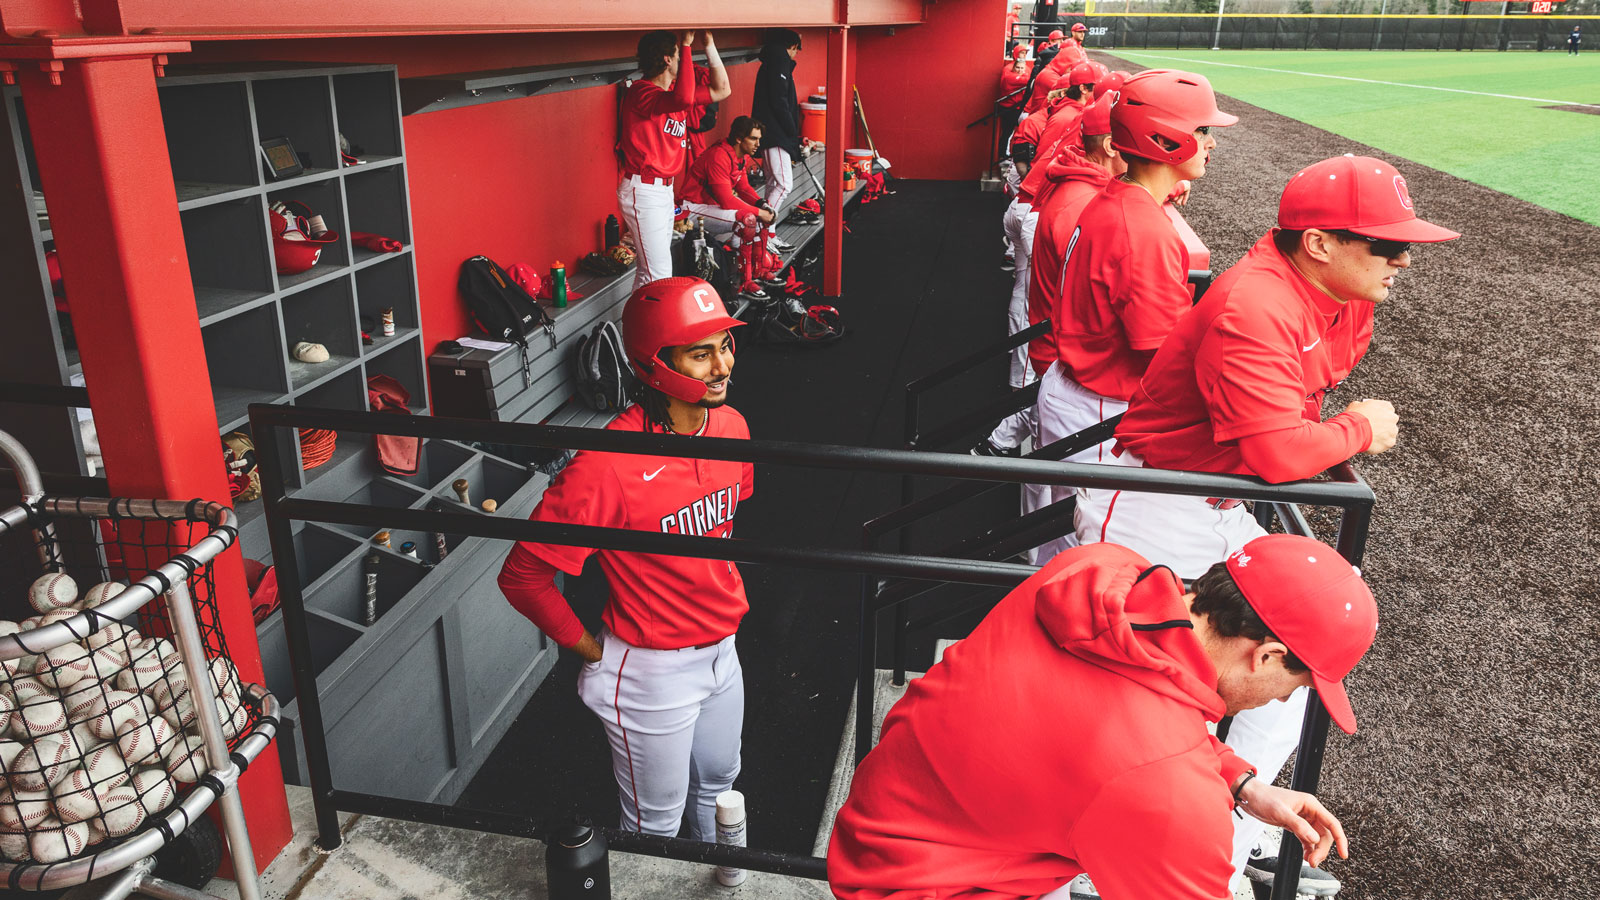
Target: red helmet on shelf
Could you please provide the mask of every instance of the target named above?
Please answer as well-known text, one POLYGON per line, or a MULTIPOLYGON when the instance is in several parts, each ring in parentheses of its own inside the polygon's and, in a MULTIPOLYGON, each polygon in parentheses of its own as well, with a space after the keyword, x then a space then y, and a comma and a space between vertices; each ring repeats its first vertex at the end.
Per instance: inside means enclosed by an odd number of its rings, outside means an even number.
POLYGON ((726 307, 714 288, 704 280, 690 277, 673 277, 654 281, 635 291, 626 303, 622 320, 623 344, 631 367, 642 382, 670 396, 688 403, 698 403, 708 388, 704 382, 678 373, 658 356, 662 349, 686 345, 716 333, 745 323, 728 315, 726 307))
POLYGON ((1193 132, 1200 127, 1234 125, 1239 119, 1218 109, 1212 86, 1205 77, 1192 73, 1173 70, 1149 70, 1127 78, 1121 87, 1119 100, 1111 115, 1112 147, 1120 152, 1168 164, 1179 164, 1193 157, 1199 149, 1193 132))
POLYGON ((273 204, 267 212, 276 271, 281 275, 292 275, 308 271, 316 264, 324 247, 339 240, 338 234, 323 227, 322 220, 301 202, 290 200, 273 204), (305 209, 306 215, 300 216, 287 206, 288 202, 305 209))

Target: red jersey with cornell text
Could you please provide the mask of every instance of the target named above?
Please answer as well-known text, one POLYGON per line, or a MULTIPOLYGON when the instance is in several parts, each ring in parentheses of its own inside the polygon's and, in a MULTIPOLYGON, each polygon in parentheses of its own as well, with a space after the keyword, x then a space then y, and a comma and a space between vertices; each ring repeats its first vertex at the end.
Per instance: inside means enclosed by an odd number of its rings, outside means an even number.
POLYGON ((1188 252, 1160 204, 1141 186, 1113 178, 1103 192, 1088 203, 1077 221, 1077 239, 1067 257, 1061 291, 1052 317, 1057 356, 1067 375, 1084 388, 1109 398, 1126 400, 1134 394, 1151 356, 1193 301, 1187 280, 1188 252))
MULTIPOLYGON (((1037 207, 1039 213, 1030 260, 1030 281, 1027 298, 1028 324, 1033 325, 1050 317, 1058 301, 1064 259, 1071 248, 1069 244, 1082 210, 1102 191, 1111 178, 1108 170, 1092 162, 1077 148, 1069 147, 1046 167, 1047 179, 1054 187, 1037 207)), ((1037 375, 1041 376, 1056 359, 1055 343, 1049 334, 1033 339, 1028 346, 1030 361, 1037 375)))
MULTIPOLYGON (((555 478, 531 516, 532 520, 710 537, 730 537, 737 506, 753 494, 753 466, 749 463, 677 457, 583 451, 555 478)), ((608 630, 631 645, 652 649, 678 649, 718 640, 734 633, 748 606, 740 573, 732 562, 526 542, 518 542, 507 562, 507 570, 517 569, 520 555, 532 556, 570 575, 579 574, 590 554, 597 554, 612 594, 601 615, 608 630)), ((704 436, 749 439, 748 425, 740 413, 725 406, 708 410, 704 436)), ((546 633, 566 636, 582 630, 569 606, 562 602, 527 613, 546 633)), ((607 426, 611 430, 661 433, 635 404, 607 426)), ((557 639, 566 646, 577 639, 557 639)))
POLYGON ((1297 459, 1290 475, 1305 479, 1364 450, 1372 440, 1366 418, 1344 412, 1321 423, 1322 399, 1343 381, 1366 352, 1372 338, 1374 303, 1337 301, 1310 284, 1277 249, 1270 232, 1237 264, 1219 277, 1195 308, 1182 319, 1152 361, 1115 434, 1119 442, 1155 468, 1260 475, 1246 463, 1237 444, 1241 439, 1303 427, 1308 422, 1328 431, 1322 456, 1297 459))
POLYGON ((710 103, 710 87, 696 83, 692 54, 680 48, 679 70, 671 94, 645 79, 634 82, 623 98, 620 148, 624 157, 625 174, 651 178, 671 179, 684 170, 688 124, 688 110, 695 105, 710 103))

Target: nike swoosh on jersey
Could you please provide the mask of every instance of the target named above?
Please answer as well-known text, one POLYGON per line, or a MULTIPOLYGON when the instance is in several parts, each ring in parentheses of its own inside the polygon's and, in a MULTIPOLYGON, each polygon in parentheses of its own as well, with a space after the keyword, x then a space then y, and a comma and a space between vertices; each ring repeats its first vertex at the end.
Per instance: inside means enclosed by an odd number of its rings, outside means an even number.
POLYGON ((643 479, 647 482, 652 480, 664 470, 665 464, 652 473, 643 473, 643 479))
POLYGON ((1309 345, 1302 347, 1302 352, 1308 352, 1318 345, 1322 339, 1320 337, 1309 345))

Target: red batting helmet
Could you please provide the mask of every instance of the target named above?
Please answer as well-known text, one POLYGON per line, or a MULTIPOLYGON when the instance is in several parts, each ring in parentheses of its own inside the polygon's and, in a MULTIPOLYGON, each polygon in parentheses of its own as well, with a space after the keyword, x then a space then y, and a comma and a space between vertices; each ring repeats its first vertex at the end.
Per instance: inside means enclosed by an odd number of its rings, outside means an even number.
POLYGON ((627 302, 622 319, 624 349, 634 372, 644 383, 670 396, 689 403, 699 402, 707 392, 705 383, 678 373, 658 357, 661 350, 689 344, 716 333, 745 323, 728 315, 725 306, 714 288, 699 278, 673 277, 655 281, 636 290, 627 302))
POLYGON ((1234 125, 1239 119, 1218 109, 1210 82, 1201 75, 1173 70, 1149 70, 1127 78, 1121 88, 1119 101, 1112 113, 1112 147, 1120 152, 1168 164, 1182 163, 1194 156, 1199 148, 1193 132, 1200 127, 1234 125))
POLYGON ((1102 80, 1109 72, 1107 67, 1097 62, 1087 61, 1076 65, 1070 70, 1068 78, 1068 85, 1095 84, 1102 80))

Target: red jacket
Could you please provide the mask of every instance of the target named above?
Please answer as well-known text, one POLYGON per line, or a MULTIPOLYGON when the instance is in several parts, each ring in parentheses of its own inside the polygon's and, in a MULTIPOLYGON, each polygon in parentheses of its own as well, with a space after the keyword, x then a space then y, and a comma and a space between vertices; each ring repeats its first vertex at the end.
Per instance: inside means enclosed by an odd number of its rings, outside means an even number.
MULTIPOLYGON (((1102 191, 1110 179, 1109 171, 1089 161, 1080 147, 1068 147, 1046 166, 1035 166, 1045 171, 1049 191, 1042 191, 1035 205, 1038 215, 1031 252, 1027 310, 1030 326, 1051 317, 1060 292, 1066 253, 1080 213, 1087 204, 1102 191)), ((1053 335, 1047 334, 1029 342, 1028 353, 1036 374, 1042 376, 1057 357, 1053 335)))
POLYGON ((840 900, 937 900, 1038 897, 1088 870, 1106 900, 1213 900, 1230 897, 1232 823, 1229 785, 1250 767, 1206 732, 1225 712, 1215 670, 1192 629, 1179 579, 1121 546, 1102 543, 1067 550, 1005 598, 968 638, 959 642, 888 712, 880 741, 856 771, 849 796, 837 818, 828 851, 829 886, 840 900))
POLYGON ((711 205, 734 210, 743 215, 754 215, 761 198, 748 183, 747 170, 748 158, 742 156, 733 145, 723 141, 695 159, 686 177, 677 184, 677 200, 711 205))

